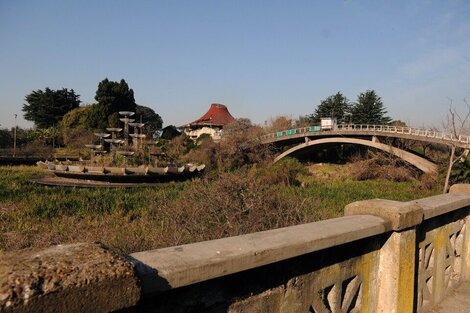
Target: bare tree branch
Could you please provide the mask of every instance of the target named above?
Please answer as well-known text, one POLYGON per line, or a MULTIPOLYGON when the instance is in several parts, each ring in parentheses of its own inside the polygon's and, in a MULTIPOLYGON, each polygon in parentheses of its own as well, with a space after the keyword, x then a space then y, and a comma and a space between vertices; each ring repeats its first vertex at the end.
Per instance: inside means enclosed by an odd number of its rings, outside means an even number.
MULTIPOLYGON (((470 106, 466 99, 463 100, 466 105, 467 109, 466 114, 463 118, 452 105, 454 100, 449 99, 450 102, 449 113, 447 117, 447 123, 446 127, 453 137, 458 140, 462 134, 465 130, 466 125, 470 118, 470 106)), ((456 153, 457 147, 456 145, 451 139, 450 144, 450 153, 448 166, 444 185, 443 192, 444 193, 448 192, 450 178, 453 166, 464 157, 467 153, 466 149, 456 157, 456 153)))

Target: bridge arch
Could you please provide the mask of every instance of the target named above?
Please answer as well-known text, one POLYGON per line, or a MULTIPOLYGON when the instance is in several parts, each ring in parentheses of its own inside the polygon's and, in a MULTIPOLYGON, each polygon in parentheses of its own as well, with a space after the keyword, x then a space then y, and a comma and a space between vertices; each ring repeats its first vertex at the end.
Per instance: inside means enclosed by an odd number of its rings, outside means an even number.
POLYGON ((438 170, 436 164, 433 163, 421 157, 401 149, 381 143, 363 139, 339 137, 334 137, 330 138, 326 138, 308 141, 293 147, 287 150, 275 158, 274 163, 285 157, 290 155, 298 151, 321 145, 330 144, 351 144, 367 146, 392 154, 411 164, 425 173, 435 174, 438 170))

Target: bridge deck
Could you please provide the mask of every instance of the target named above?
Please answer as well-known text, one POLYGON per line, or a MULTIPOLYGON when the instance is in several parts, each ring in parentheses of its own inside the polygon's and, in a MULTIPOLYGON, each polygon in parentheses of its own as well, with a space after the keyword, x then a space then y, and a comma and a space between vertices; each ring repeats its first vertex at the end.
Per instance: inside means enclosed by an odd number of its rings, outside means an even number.
POLYGON ((384 125, 356 125, 337 125, 336 129, 328 130, 320 130, 319 128, 307 127, 298 128, 281 131, 264 135, 260 137, 262 144, 286 142, 289 143, 301 142, 305 137, 314 138, 340 136, 373 136, 399 138, 448 145, 454 145, 466 149, 470 148, 470 136, 460 135, 457 137, 451 134, 442 133, 437 131, 406 127, 400 127, 384 125))
POLYGON ((431 310, 427 312, 432 313, 459 313, 470 312, 470 282, 466 281, 468 282, 463 282, 460 286, 453 291, 439 304, 431 310))

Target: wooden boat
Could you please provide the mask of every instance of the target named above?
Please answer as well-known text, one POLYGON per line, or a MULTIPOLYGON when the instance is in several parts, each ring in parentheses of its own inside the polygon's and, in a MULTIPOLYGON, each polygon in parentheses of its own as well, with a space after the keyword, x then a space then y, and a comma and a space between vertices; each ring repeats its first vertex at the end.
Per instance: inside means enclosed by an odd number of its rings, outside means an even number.
POLYGON ((37 163, 36 161, 36 166, 37 164, 40 168, 44 169, 48 169, 49 162, 48 161, 44 162, 42 161, 38 161, 37 163))
POLYGON ((58 164, 60 165, 55 165, 55 170, 58 171, 67 171, 68 169, 68 165, 64 165, 58 164))
POLYGON ((85 171, 86 173, 99 174, 103 174, 105 173, 104 168, 105 167, 97 167, 87 166, 85 167, 85 171))
MULTIPOLYGON (((183 166, 178 166, 174 164, 164 167, 145 166, 133 167, 129 166, 123 167, 86 166, 80 165, 69 165, 48 163, 46 167, 59 177, 70 178, 82 180, 97 181, 104 181, 112 183, 154 183, 171 181, 176 180, 183 180, 199 174, 205 168, 205 164, 197 166, 192 164, 188 164, 183 166)), ((46 166, 46 161, 37 165, 46 166)))
POLYGON ((201 172, 205 169, 206 165, 204 164, 200 164, 202 165, 197 166, 197 171, 200 172, 201 172))
POLYGON ((179 174, 183 172, 185 168, 184 166, 179 167, 177 166, 169 166, 168 169, 168 173, 173 174, 179 174))
POLYGON ((113 175, 125 175, 125 169, 120 167, 105 167, 104 169, 104 173, 106 174, 113 175))
POLYGON ((124 167, 125 174, 130 175, 147 175, 148 169, 148 167, 126 167, 125 169, 124 167))
POLYGON ((185 168, 184 171, 187 172, 192 173, 197 170, 197 166, 196 166, 193 164, 188 164, 184 166, 186 167, 185 168))
POLYGON ((85 169, 85 167, 84 166, 76 165, 69 165, 68 167, 68 171, 74 173, 83 173, 85 169))
POLYGON ((148 174, 151 175, 166 175, 168 172, 169 168, 167 167, 148 167, 148 174))

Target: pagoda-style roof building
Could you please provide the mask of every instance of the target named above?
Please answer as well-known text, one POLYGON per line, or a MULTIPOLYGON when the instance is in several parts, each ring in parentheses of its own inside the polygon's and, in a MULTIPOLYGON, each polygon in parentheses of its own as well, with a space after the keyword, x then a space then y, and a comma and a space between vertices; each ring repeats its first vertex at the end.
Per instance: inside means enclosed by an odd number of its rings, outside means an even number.
POLYGON ((225 105, 216 103, 212 103, 208 111, 200 118, 190 123, 185 126, 185 133, 189 136, 194 139, 198 138, 201 134, 208 134, 214 139, 219 139, 220 137, 222 128, 226 125, 235 121, 235 119, 230 113, 225 105))
POLYGON ((201 117, 188 125, 191 127, 204 126, 215 126, 222 127, 236 120, 230 113, 225 105, 222 104, 212 103, 208 111, 201 117))

